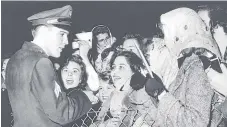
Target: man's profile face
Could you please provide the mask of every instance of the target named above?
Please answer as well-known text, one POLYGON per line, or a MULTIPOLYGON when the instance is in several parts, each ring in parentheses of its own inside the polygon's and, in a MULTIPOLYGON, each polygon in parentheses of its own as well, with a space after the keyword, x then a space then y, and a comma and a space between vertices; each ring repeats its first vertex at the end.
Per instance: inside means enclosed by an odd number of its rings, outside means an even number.
POLYGON ((65 46, 66 45, 68 44, 68 36, 69 32, 63 29, 55 27, 50 27, 47 35, 47 46, 46 48, 48 49, 47 53, 48 55, 56 58, 60 57, 60 54, 65 46))

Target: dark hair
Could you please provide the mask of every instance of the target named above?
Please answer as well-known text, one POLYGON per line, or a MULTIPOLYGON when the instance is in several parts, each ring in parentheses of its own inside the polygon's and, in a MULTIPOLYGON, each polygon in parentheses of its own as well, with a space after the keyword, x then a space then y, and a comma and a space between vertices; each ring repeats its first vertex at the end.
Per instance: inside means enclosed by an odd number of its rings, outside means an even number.
POLYGON ((208 16, 210 17, 211 21, 210 20, 211 29, 210 29, 212 33, 214 31, 212 30, 216 27, 215 26, 219 25, 223 27, 224 28, 224 32, 227 33, 227 10, 224 10, 223 7, 225 6, 218 5, 220 6, 214 5, 215 6, 201 5, 203 6, 199 6, 197 9, 197 11, 208 11, 208 16))
POLYGON ((92 48, 89 52, 89 57, 90 61, 94 61, 93 62, 97 59, 98 56, 97 45, 98 44, 97 35, 105 33, 109 34, 107 35, 110 36, 110 32, 108 27, 103 25, 104 26, 100 25, 100 26, 96 26, 92 31, 92 37, 93 35, 92 40, 92 48))
MULTIPOLYGON (((116 58, 120 56, 126 57, 125 58, 126 60, 128 64, 129 64, 132 71, 133 73, 134 71, 134 75, 132 76, 136 75, 138 77, 142 77, 141 70, 140 72, 141 68, 145 68, 144 67, 142 60, 134 53, 129 51, 118 51, 114 53, 110 61, 111 70, 113 65, 113 64, 116 58)), ((138 90, 144 87, 144 83, 142 82, 130 82, 130 86, 135 90, 138 90)))
POLYGON ((144 68, 143 62, 142 61, 135 53, 128 51, 116 51, 113 55, 110 61, 110 67, 111 65, 111 69, 116 58, 120 56, 124 56, 125 57, 127 61, 130 66, 130 67, 134 73, 139 72, 140 72, 140 69, 143 68, 144 68))
POLYGON ((122 39, 122 46, 126 40, 130 39, 134 39, 138 41, 138 44, 140 49, 144 54, 144 47, 145 49, 144 42, 144 37, 143 37, 139 34, 133 34, 129 33, 125 34, 125 35, 122 39))
POLYGON ((227 61, 227 46, 224 54, 224 60, 227 61))
POLYGON ((144 49, 144 54, 145 52, 144 56, 148 51, 148 49, 149 45, 153 44, 153 38, 147 38, 143 41, 145 42, 144 46, 145 48, 144 49))
MULTIPOLYGON (((78 55, 71 55, 73 56, 69 57, 63 65, 64 66, 61 66, 59 70, 60 74, 60 76, 61 76, 61 72, 64 67, 68 65, 70 61, 73 62, 78 63, 81 68, 81 82, 78 86, 77 88, 80 89, 84 90, 87 85, 87 76, 88 78, 86 71, 86 66, 82 60, 82 58, 78 55)), ((63 82, 62 78, 60 78, 61 83, 63 84, 63 82)))
POLYGON ((103 61, 107 56, 108 56, 111 51, 116 52, 119 46, 119 44, 120 43, 116 42, 115 43, 114 42, 110 48, 106 48, 101 54, 101 57, 103 61))
MULTIPOLYGON (((102 61, 108 57, 111 52, 113 52, 117 51, 117 46, 119 46, 115 44, 118 44, 116 42, 113 44, 112 45, 110 48, 106 48, 101 54, 101 59, 102 61)), ((103 80, 105 81, 110 80, 109 81, 110 84, 114 83, 112 82, 113 81, 108 79, 111 79, 110 73, 112 71, 108 70, 107 71, 100 73, 98 72, 99 77, 103 80)))
POLYGON ((227 14, 227 11, 219 7, 215 7, 217 8, 215 9, 210 12, 211 24, 212 29, 214 29, 215 26, 219 25, 223 27, 225 33, 227 33, 227 16, 226 18, 227 14))
POLYGON ((110 37, 110 33, 108 32, 110 32, 108 27, 103 25, 99 25, 95 27, 94 28, 92 32, 94 36, 96 36, 100 34, 107 33, 110 37))

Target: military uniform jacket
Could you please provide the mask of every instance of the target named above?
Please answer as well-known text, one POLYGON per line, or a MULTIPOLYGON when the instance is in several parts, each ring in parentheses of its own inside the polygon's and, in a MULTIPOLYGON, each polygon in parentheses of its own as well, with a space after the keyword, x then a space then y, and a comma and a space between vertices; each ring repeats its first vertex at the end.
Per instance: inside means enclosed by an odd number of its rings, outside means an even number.
POLYGON ((57 78, 52 62, 48 58, 44 51, 38 46, 34 44, 29 42, 25 42, 21 49, 13 55, 8 63, 6 71, 6 81, 9 98, 12 108, 14 119, 14 127, 60 127, 80 117, 86 113, 90 108, 91 103, 88 98, 85 94, 79 94, 72 98, 68 97, 64 92, 62 92, 58 82, 58 76, 57 78))

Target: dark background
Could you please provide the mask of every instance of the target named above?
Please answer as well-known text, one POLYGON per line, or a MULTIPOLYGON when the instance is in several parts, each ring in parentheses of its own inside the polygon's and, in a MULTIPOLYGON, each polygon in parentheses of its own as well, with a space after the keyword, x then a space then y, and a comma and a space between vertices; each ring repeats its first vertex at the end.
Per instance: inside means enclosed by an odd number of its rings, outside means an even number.
MULTIPOLYGON (((39 12, 52 9, 57 8, 64 6, 68 4, 73 7, 72 22, 72 30, 73 30, 69 39, 73 39, 73 34, 83 31, 90 31, 95 25, 102 24, 106 25, 111 29, 112 35, 118 38, 122 37, 126 33, 138 33, 146 37, 150 37, 154 33, 156 32, 156 23, 158 23, 160 15, 173 9, 180 7, 187 7, 195 9, 200 5, 205 5, 214 6, 219 5, 223 7, 227 7, 227 2, 169 2, 171 1, 166 2, 148 1, 139 2, 133 1, 134 2, 125 1, 127 2, 119 1, 115 2, 105 1, 86 1, 82 2, 76 1, 59 2, 50 1, 52 2, 44 1, 22 1, 18 2, 8 1, 1 1, 2 8, 1 13, 2 25, 1 33, 2 35, 2 58, 3 58, 14 53, 19 49, 20 49, 24 41, 32 41, 31 30, 31 24, 27 21, 27 17, 39 12)), ((69 50, 71 45, 69 44, 62 53, 62 57, 66 56, 69 50)))

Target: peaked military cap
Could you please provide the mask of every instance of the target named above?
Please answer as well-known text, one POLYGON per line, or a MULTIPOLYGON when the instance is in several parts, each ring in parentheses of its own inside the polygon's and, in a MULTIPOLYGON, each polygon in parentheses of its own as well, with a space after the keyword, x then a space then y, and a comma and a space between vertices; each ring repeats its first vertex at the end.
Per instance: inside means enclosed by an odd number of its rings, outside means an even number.
POLYGON ((72 7, 69 5, 67 5, 61 8, 58 8, 54 9, 41 12, 33 15, 27 18, 28 21, 32 23, 33 26, 42 25, 65 25, 69 26, 71 25, 70 18, 71 20, 72 11, 72 7))

